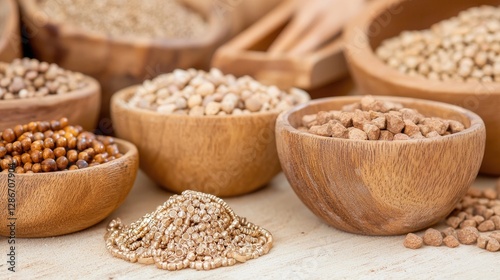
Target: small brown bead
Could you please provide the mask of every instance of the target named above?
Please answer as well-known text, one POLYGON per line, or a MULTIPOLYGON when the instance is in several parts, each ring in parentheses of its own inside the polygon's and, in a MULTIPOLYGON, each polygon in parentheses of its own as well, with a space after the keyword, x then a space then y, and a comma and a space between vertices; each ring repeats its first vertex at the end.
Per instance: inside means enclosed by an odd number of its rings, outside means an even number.
POLYGON ((413 234, 414 233, 409 233, 406 237, 403 244, 406 248, 413 249, 418 249, 422 247, 423 245, 423 239, 417 235, 413 234))
POLYGON ((12 162, 12 160, 8 159, 3 159, 0 161, 0 165, 1 169, 5 170, 9 169, 9 166, 12 162))
POLYGON ((88 153, 86 152, 80 152, 78 155, 78 159, 81 160, 83 160, 87 162, 90 160, 90 157, 88 153))
POLYGON ((33 164, 30 162, 26 162, 28 163, 25 163, 23 167, 26 172, 29 171, 33 170, 32 169, 33 164))
POLYGON ((2 146, 1 148, 0 146, 0 158, 3 158, 7 153, 7 152, 6 148, 2 146))
POLYGON ((50 137, 55 141, 56 141, 56 145, 57 145, 57 141, 60 137, 61 139, 61 135, 57 133, 52 133, 54 134, 50 137))
POLYGON ((12 143, 13 147, 13 151, 18 153, 22 153, 23 152, 23 148, 21 143, 20 141, 16 141, 12 143))
POLYGON ((65 117, 61 118, 59 121, 61 129, 62 128, 64 128, 69 125, 69 122, 67 118, 65 117))
POLYGON ((456 237, 452 235, 448 235, 450 236, 446 236, 443 240, 443 242, 447 247, 452 248, 458 247, 460 244, 456 237))
POLYGON ((31 169, 34 173, 38 173, 42 171, 41 165, 40 163, 36 163, 32 165, 32 169, 31 169))
POLYGON ((62 170, 66 169, 69 163, 68 159, 66 157, 62 156, 57 158, 56 163, 58 170, 62 170))
POLYGON ((22 162, 21 156, 19 155, 13 155, 12 158, 12 162, 17 166, 21 166, 22 162))
POLYGON ((41 140, 38 140, 34 141, 31 145, 31 151, 37 150, 41 150, 40 151, 44 148, 44 145, 42 141, 41 140))
POLYGON ((34 135, 34 139, 37 140, 43 140, 45 139, 45 135, 41 132, 36 132, 32 135, 34 135))
POLYGON ((63 147, 58 147, 53 150, 53 151, 56 158, 58 158, 62 156, 65 156, 66 154, 66 149, 63 147))
POLYGON ((93 158, 96 154, 93 148, 88 148, 82 152, 86 152, 89 156, 91 158, 93 158))
POLYGON ((69 162, 74 163, 78 160, 78 152, 75 150, 70 150, 68 151, 67 152, 67 157, 69 161, 69 162))
POLYGON ((81 151, 85 150, 87 147, 87 140, 86 138, 82 138, 77 140, 77 149, 81 151))
POLYGON ((77 140, 74 136, 73 138, 69 139, 67 143, 67 147, 70 149, 75 149, 77 146, 77 140))
POLYGON ((51 159, 55 159, 55 156, 52 150, 48 148, 45 148, 43 151, 42 155, 44 160, 51 159))
POLYGON ((21 159, 22 163, 31 163, 32 161, 30 154, 26 153, 25 153, 21 155, 21 159))
POLYGON ((11 143, 15 141, 16 137, 14 131, 12 129, 8 128, 3 131, 2 135, 3 141, 4 139, 7 143, 11 143))
POLYGON ((50 129, 50 123, 46 121, 43 121, 38 123, 38 127, 39 131, 43 133, 44 132, 50 129))
POLYGON ((106 148, 106 152, 111 156, 113 156, 119 153, 119 152, 118 148, 116 144, 111 144, 113 145, 108 145, 106 148))
POLYGON ((106 162, 107 160, 108 154, 106 153, 100 153, 102 154, 97 154, 94 159, 95 159, 96 162, 101 163, 101 164, 106 162))
POLYGON ((8 154, 9 154, 13 152, 13 144, 11 143, 7 143, 5 146, 6 149, 8 154))
POLYGON ((98 154, 105 152, 105 147, 103 143, 99 141, 94 141, 93 143, 93 147, 94 151, 98 154))
POLYGON ((32 142, 30 138, 26 138, 21 141, 21 144, 24 152, 28 152, 31 148, 31 146, 32 142))
POLYGON ((59 147, 66 147, 68 146, 68 142, 66 138, 65 137, 61 137, 56 140, 56 146, 59 147))
POLYGON ((16 136, 16 137, 20 137, 24 132, 23 126, 21 125, 16 125, 14 128, 14 132, 16 136))
POLYGON ((41 164, 41 167, 43 172, 49 172, 56 171, 57 169, 56 161, 54 159, 50 158, 49 159, 45 159, 41 164))
POLYGON ((54 120, 50 122, 51 129, 54 130, 60 130, 62 128, 60 122, 56 120, 54 120))
POLYGON ((30 122, 28 125, 28 130, 32 132, 33 133, 37 132, 38 130, 38 126, 36 122, 30 122))
POLYGON ((15 173, 25 173, 25 171, 23 167, 21 167, 19 166, 15 168, 15 173))
POLYGON ((77 165, 73 165, 69 167, 69 170, 78 170, 79 169, 77 165))
POLYGON ((76 167, 77 165, 79 169, 87 168, 89 166, 87 162, 83 160, 78 160, 76 163, 76 167))
POLYGON ((48 138, 44 140, 44 147, 46 148, 53 149, 55 145, 54 140, 52 138, 48 138))
POLYGON ((74 136, 76 136, 81 133, 83 132, 83 127, 80 125, 76 125, 75 127, 74 125, 74 129, 77 131, 77 135, 74 136))
POLYGON ((53 134, 54 136, 54 131, 50 130, 48 130, 44 132, 45 139, 46 138, 52 138, 53 134))
POLYGON ((40 163, 41 162, 43 158, 42 151, 38 150, 33 150, 30 152, 30 156, 32 160, 32 162, 36 163, 40 163))

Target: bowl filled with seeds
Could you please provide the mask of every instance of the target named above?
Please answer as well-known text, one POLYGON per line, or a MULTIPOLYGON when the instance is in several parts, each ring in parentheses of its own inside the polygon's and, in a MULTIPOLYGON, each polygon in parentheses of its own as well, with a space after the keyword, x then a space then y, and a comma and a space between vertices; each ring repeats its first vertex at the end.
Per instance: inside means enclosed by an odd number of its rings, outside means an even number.
POLYGON ((315 100, 279 115, 276 125, 276 136, 278 153, 284 173, 297 195, 310 210, 329 224, 339 229, 354 233, 373 235, 395 235, 417 231, 438 222, 451 213, 457 203, 464 196, 478 174, 485 145, 485 127, 482 119, 472 112, 456 106, 427 100, 393 97, 368 97, 339 97, 315 100))
POLYGON ((373 2, 370 8, 353 20, 346 30, 346 55, 353 75, 362 93, 366 94, 391 95, 428 99, 457 105, 477 113, 484 120, 487 130, 487 143, 481 173, 500 175, 500 116, 497 112, 500 105, 500 10, 499 1, 454 1, 450 0, 438 1, 383 0, 373 2))
POLYGON ((39 61, 35 59, 24 58, 16 59, 10 63, 0 63, 0 110, 2 114, 0 121, 0 131, 21 123, 27 123, 34 119, 58 119, 62 117, 68 117, 72 122, 80 124, 84 129, 91 130, 96 126, 100 105, 100 86, 94 79, 79 73, 69 71, 61 68, 57 65, 39 61))
POLYGON ((192 69, 175 71, 144 82, 142 85, 125 89, 114 95, 112 101, 112 119, 118 137, 125 139, 137 145, 141 155, 141 169, 158 184, 173 192, 180 193, 185 190, 194 190, 221 196, 231 196, 244 194, 255 190, 263 186, 279 173, 280 167, 275 145, 274 128, 277 114, 309 100, 309 95, 300 89, 281 90, 274 86, 266 86, 247 76, 238 78, 231 75, 225 75, 215 68, 208 72, 192 69))
POLYGON ((68 0, 20 0, 23 21, 30 33, 30 43, 36 56, 45 61, 56 63, 69 70, 81 72, 97 79, 103 87, 103 100, 102 115, 109 118, 109 108, 111 95, 121 89, 142 82, 159 74, 172 71, 176 68, 201 67, 208 67, 211 55, 227 36, 231 26, 222 15, 220 6, 213 9, 197 7, 182 0, 152 0, 148 1, 134 0, 125 1, 117 0, 96 0, 90 1, 68 0))
POLYGON ((22 55, 20 35, 19 20, 19 16, 17 4, 15 0, 0 1, 0 61, 10 62, 12 59, 18 58, 22 55))
MULTIPOLYGON (((46 237, 72 233, 89 227, 103 220, 123 202, 133 185, 138 168, 138 152, 134 145, 126 141, 106 136, 100 136, 84 130, 80 125, 69 125, 67 117, 59 120, 31 122, 5 129, 0 132, 0 184, 6 187, 0 188, 0 206, 7 210, 0 214, 0 218, 6 220, 10 217, 16 217, 16 225, 15 236, 20 237, 46 237)), ((9 228, 3 226, 0 230, 0 236, 10 236, 9 228)))

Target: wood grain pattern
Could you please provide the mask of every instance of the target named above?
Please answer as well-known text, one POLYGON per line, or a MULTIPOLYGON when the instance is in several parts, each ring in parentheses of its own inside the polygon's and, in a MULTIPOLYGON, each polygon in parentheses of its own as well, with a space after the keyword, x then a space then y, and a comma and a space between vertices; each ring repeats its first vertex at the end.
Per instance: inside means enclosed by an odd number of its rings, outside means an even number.
POLYGON ((383 40, 397 35, 404 30, 414 30, 427 29, 433 24, 445 19, 455 16, 461 11, 474 6, 485 5, 500 5, 500 0, 476 0, 472 1, 462 0, 458 1, 450 0, 437 1, 427 0, 416 1, 404 0, 382 0, 375 1, 346 28, 346 53, 350 68, 356 82, 361 92, 366 94, 402 96, 427 99, 454 104, 472 110, 481 116, 486 125, 487 130, 486 151, 480 172, 500 176, 500 115, 497 110, 500 106, 500 83, 475 84, 431 81, 425 81, 405 75, 386 65, 376 57, 373 51, 383 40))
POLYGON ((20 0, 23 22, 31 32, 30 43, 37 58, 46 61, 56 63, 63 68, 84 73, 97 79, 101 84, 103 93, 101 117, 109 117, 109 110, 111 95, 119 90, 131 85, 139 83, 146 79, 154 77, 162 73, 167 73, 177 68, 208 68, 211 55, 228 34, 229 26, 224 17, 219 16, 216 12, 211 10, 204 14, 210 26, 207 34, 202 38, 190 40, 155 39, 133 38, 120 38, 84 31, 73 26, 60 24, 52 22, 44 12, 40 10, 36 4, 36 0, 20 0))
POLYGON ((11 62, 13 59, 22 57, 22 53, 20 35, 19 17, 18 8, 16 0, 6 0, 0 2, 0 10, 6 14, 5 21, 7 22, 0 24, 0 26, 3 26, 4 30, 0 30, 0 61, 7 62, 11 62))
POLYGON ((301 200, 318 216, 335 227, 349 232, 372 235, 394 235, 417 231, 438 222, 449 214, 471 185, 477 175, 483 155, 485 143, 485 129, 483 121, 474 113, 455 106, 423 100, 400 98, 379 98, 402 103, 405 107, 418 109, 423 115, 459 120, 469 126, 465 131, 443 138, 402 141, 359 141, 321 137, 297 130, 303 115, 329 110, 339 110, 344 105, 358 102, 362 97, 338 97, 317 100, 299 107, 279 116, 276 127, 277 146, 282 167, 291 185, 301 200))
POLYGON ((26 124, 32 121, 47 121, 59 119, 63 117, 67 117, 71 124, 80 125, 86 130, 91 131, 95 128, 100 109, 101 99, 101 93, 99 84, 93 78, 85 77, 86 81, 89 85, 84 88, 62 95, 47 96, 38 98, 3 100, 0 101, 0 110, 2 114, 0 121, 0 130, 2 131, 7 128, 12 128, 16 125, 21 124, 26 124))
POLYGON ((200 191, 226 197, 244 194, 262 187, 267 183, 280 171, 280 167, 275 144, 274 127, 277 113, 266 113, 243 116, 211 117, 207 116, 199 117, 172 115, 162 115, 156 112, 128 107, 125 101, 135 92, 136 87, 131 87, 123 90, 113 96, 112 103, 112 118, 116 133, 119 137, 127 140, 137 145, 141 156, 141 169, 158 184, 167 189, 177 193, 188 189, 200 191))
MULTIPOLYGON (((132 144, 122 140, 116 139, 119 149, 125 156, 107 163, 81 170, 33 174, 15 174, 16 207, 15 211, 16 223, 16 237, 44 237, 62 235, 82 230, 94 225, 104 219, 122 204, 134 183, 138 168, 138 153, 136 147, 132 144)), ((7 199, 8 174, 0 173, 0 184, 4 187, 0 188, 0 207, 5 210, 0 212, 0 219, 7 221, 8 216, 7 199)), ((9 236, 9 229, 4 225, 0 230, 0 235, 9 236)))
POLYGON ((219 68, 224 72, 231 73, 237 76, 249 75, 264 83, 277 85, 282 88, 288 88, 293 86, 309 90, 323 86, 347 75, 347 67, 342 53, 343 45, 342 40, 338 38, 328 43, 323 47, 316 51, 303 56, 296 56, 284 54, 270 54, 266 52, 269 47, 286 25, 294 13, 296 6, 294 1, 285 1, 264 17, 230 41, 219 48, 215 54, 212 62, 212 66, 219 68))

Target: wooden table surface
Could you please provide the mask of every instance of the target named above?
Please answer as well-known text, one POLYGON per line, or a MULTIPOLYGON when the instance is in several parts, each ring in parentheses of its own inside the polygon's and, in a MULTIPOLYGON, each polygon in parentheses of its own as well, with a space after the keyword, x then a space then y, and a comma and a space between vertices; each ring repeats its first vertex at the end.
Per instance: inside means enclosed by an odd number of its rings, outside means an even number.
MULTIPOLYGON (((427 279, 463 279, 498 278, 500 270, 500 253, 491 253, 472 246, 461 246, 457 249, 426 247, 419 250, 412 250, 402 247, 404 236, 384 237, 373 237, 356 235, 343 232, 328 226, 311 213, 301 202, 292 190, 283 174, 278 175, 268 186, 261 190, 248 195, 226 200, 238 215, 246 217, 251 221, 271 231, 275 239, 274 247, 268 255, 231 267, 207 271, 186 270, 175 272, 161 270, 152 265, 143 265, 114 258, 106 251, 103 237, 106 226, 112 218, 119 217, 127 224, 152 211, 159 205, 168 199, 171 194, 158 187, 140 172, 134 187, 123 205, 104 221, 84 231, 59 237, 36 239, 16 239, 17 273, 8 272, 6 262, 7 241, 3 236, 0 240, 0 251, 4 257, 0 264, 0 279, 153 279, 165 278, 172 279, 340 279, 348 278, 363 279, 381 278, 388 279, 412 278, 427 279)), ((495 181, 491 178, 479 178, 475 184, 482 187, 492 186, 495 181)))

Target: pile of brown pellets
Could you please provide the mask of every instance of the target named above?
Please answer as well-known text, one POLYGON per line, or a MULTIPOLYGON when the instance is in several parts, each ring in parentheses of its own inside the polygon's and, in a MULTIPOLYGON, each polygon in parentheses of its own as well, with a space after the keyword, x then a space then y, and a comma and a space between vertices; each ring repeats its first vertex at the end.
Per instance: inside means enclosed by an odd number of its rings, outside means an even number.
POLYGON ((399 36, 384 41, 376 51, 377 56, 390 66, 401 72, 411 76, 443 81, 474 82, 500 82, 500 7, 486 6, 472 8, 462 12, 456 17, 438 23, 427 30, 402 32, 399 36))
POLYGON ((79 73, 75 73, 61 68, 54 64, 50 64, 45 62, 41 62, 35 59, 24 58, 22 59, 16 59, 9 64, 5 63, 0 63, 0 100, 22 99, 36 97, 42 97, 52 95, 62 95, 86 87, 87 83, 83 74, 79 73))
POLYGON ((202 37, 207 33, 208 25, 201 15, 185 6, 178 0, 150 0, 146 1, 136 0, 90 0, 86 1, 76 0, 43 0, 38 2, 41 8, 52 21, 76 26, 84 30, 101 33, 113 37, 127 36, 132 37, 179 39, 198 38, 202 37))
POLYGON ((404 108, 402 104, 386 101, 377 100, 371 96, 364 96, 360 102, 344 106, 341 111, 322 111, 316 114, 310 115, 305 115, 302 119, 302 126, 299 130, 321 136, 346 139, 359 140, 384 140, 388 141, 399 140, 421 139, 439 137, 463 131, 465 127, 461 122, 453 120, 446 120, 434 117, 425 117, 416 110, 408 108, 404 108))
POLYGON ((444 244, 448 247, 453 248, 457 247, 461 244, 468 245, 472 245, 476 244, 477 247, 493 252, 500 251, 500 179, 496 186, 496 191, 492 188, 483 190, 476 188, 471 188, 468 193, 456 207, 446 220, 447 228, 441 231, 431 228, 427 229, 422 237, 412 233, 407 235, 404 242, 404 246, 411 249, 420 249, 423 245, 432 246, 440 246, 444 244))
POLYGON ((279 112, 284 111, 309 100, 309 95, 304 91, 293 88, 286 92, 281 90, 275 86, 266 86, 248 76, 237 78, 232 75, 224 75, 220 70, 213 68, 208 72, 193 69, 185 70, 178 69, 168 74, 161 75, 152 80, 145 81, 128 101, 130 107, 152 110, 162 114, 173 114, 195 116, 211 116, 242 115, 261 112, 279 112))
POLYGON ((102 136, 97 136, 90 132, 83 131, 83 127, 69 125, 67 117, 60 120, 31 122, 28 124, 15 126, 12 130, 9 128, 0 133, 0 170, 5 173, 10 169, 13 163, 15 166, 15 173, 34 173, 73 170, 81 169, 105 163, 121 157, 122 155, 119 151, 117 145, 112 137, 102 136))

